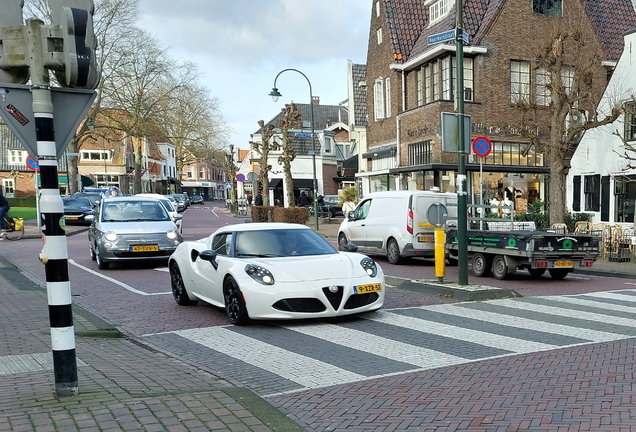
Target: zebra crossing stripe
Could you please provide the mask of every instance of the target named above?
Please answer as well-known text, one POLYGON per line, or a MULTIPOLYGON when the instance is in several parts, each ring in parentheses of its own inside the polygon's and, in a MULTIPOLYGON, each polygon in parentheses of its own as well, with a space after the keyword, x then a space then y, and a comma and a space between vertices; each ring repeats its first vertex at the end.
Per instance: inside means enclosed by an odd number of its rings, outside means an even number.
MULTIPOLYGON (((476 330, 472 330, 425 320, 426 313, 419 314, 415 320, 413 316, 405 316, 385 311, 372 319, 387 324, 389 324, 418 331, 424 334, 433 334, 441 336, 445 336, 453 339, 476 343, 485 346, 507 350, 516 353, 550 350, 559 347, 556 345, 532 342, 514 338, 486 333, 476 330)), ((411 308, 415 311, 421 308, 411 308)))
POLYGON ((586 312, 554 306, 540 305, 534 304, 531 298, 528 298, 527 301, 509 300, 503 300, 497 304, 504 306, 542 313, 584 321, 591 321, 605 324, 609 324, 618 332, 623 332, 628 335, 632 336, 636 336, 636 328, 634 328, 634 320, 596 313, 586 312))
MULTIPOLYGON (((583 342, 603 342, 617 339, 618 334, 588 329, 583 329, 562 324, 551 323, 534 319, 499 313, 487 310, 484 308, 490 308, 492 304, 485 302, 478 303, 461 303, 454 305, 438 305, 435 309, 437 312, 490 322, 524 330, 543 331, 551 334, 579 339, 583 342)), ((622 335, 625 338, 630 336, 622 335)))
POLYGON ((423 369, 431 369, 453 365, 463 362, 464 358, 447 354, 397 341, 354 329, 343 330, 341 326, 330 324, 313 324, 311 325, 289 325, 284 327, 293 331, 324 340, 336 344, 367 352, 372 349, 373 354, 382 356, 392 360, 412 364, 423 369))
POLYGON ((231 356, 253 366, 261 368, 284 378, 298 383, 307 388, 316 388, 364 380, 366 377, 299 354, 288 351, 240 334, 222 327, 176 331, 176 334, 217 351, 231 356))

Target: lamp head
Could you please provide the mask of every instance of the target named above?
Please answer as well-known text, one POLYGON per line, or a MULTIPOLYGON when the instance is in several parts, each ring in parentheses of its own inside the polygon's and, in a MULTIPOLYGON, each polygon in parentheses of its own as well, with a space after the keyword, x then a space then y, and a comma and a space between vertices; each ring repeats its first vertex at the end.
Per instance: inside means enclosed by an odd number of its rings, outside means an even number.
POLYGON ((276 87, 274 87, 269 95, 271 96, 274 102, 277 102, 278 100, 282 95, 278 90, 276 87))
POLYGON ((86 122, 86 126, 89 130, 93 130, 95 126, 94 122, 92 117, 88 117, 86 122))

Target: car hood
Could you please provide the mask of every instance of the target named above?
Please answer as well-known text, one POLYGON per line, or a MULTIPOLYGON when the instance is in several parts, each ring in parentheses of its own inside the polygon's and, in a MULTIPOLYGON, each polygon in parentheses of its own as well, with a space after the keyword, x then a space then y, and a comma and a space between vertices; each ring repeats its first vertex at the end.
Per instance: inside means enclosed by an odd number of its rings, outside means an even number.
POLYGON ((336 254, 309 256, 289 257, 246 260, 246 264, 250 263, 259 265, 271 271, 277 282, 296 282, 309 279, 316 280, 321 280, 344 279, 354 277, 368 277, 360 263, 366 256, 361 254, 342 252, 336 254))
POLYGON ((118 234, 124 234, 131 233, 129 234, 144 233, 157 233, 171 231, 175 231, 176 227, 174 223, 170 221, 129 221, 127 222, 102 222, 98 225, 98 229, 103 232, 112 231, 118 234))

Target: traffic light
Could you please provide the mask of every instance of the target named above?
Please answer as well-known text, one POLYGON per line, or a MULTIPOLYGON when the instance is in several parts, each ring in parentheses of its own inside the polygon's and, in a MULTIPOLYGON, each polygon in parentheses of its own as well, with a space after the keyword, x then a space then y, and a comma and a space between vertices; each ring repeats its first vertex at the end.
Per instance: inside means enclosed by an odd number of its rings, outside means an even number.
POLYGON ((95 55, 96 41, 93 30, 92 17, 94 10, 93 0, 49 0, 52 16, 52 24, 59 25, 63 46, 62 58, 63 67, 54 69, 55 76, 61 85, 67 87, 90 89, 96 88, 100 79, 100 74, 97 68, 95 55))
POLYGON ((0 17, 0 82, 19 84, 23 84, 27 82, 29 77, 29 72, 26 54, 26 48, 22 15, 23 0, 4 0, 0 17))

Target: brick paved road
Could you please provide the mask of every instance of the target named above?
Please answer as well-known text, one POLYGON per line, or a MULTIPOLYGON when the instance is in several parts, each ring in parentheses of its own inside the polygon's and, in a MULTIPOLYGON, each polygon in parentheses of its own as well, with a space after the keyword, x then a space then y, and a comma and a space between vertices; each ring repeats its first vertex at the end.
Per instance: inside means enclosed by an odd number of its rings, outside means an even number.
POLYGON ((243 327, 210 327, 144 336, 145 341, 173 352, 182 349, 222 376, 239 381, 270 401, 308 430, 402 431, 451 430, 492 431, 501 430, 636 430, 636 411, 632 403, 634 337, 636 333, 636 290, 622 290, 581 295, 525 298, 436 305, 380 311, 360 317, 321 322, 272 323, 243 327))

